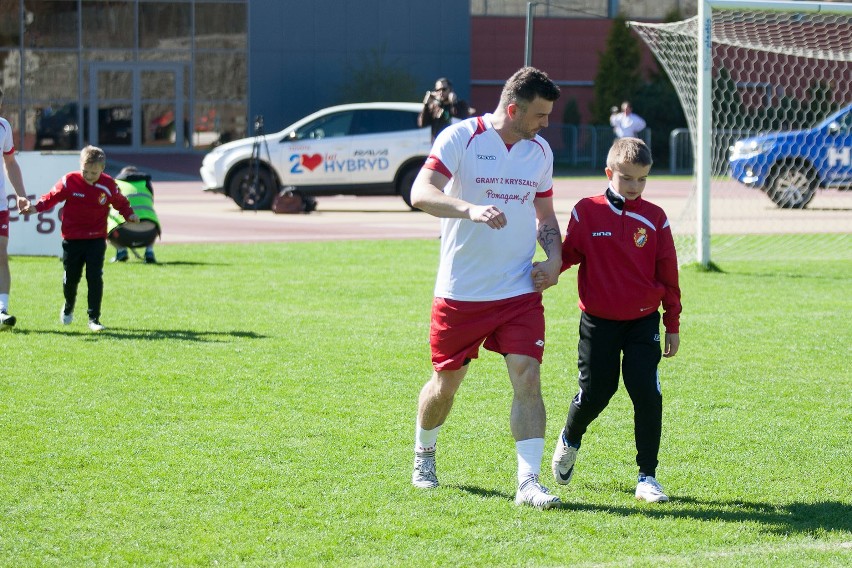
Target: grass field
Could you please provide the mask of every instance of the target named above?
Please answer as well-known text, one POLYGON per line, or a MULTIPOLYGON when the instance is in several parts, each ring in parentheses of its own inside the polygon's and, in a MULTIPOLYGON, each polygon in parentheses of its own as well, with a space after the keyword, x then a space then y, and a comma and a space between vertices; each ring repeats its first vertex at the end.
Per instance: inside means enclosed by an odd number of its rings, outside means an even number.
POLYGON ((549 334, 542 381, 549 418, 543 480, 563 499, 564 507, 546 512, 514 506, 516 456, 508 425, 510 389, 501 357, 487 352, 474 363, 438 442, 438 490, 418 491, 410 485, 415 407, 419 390, 429 375, 428 318, 438 254, 437 240, 225 246, 172 245, 158 248, 159 265, 107 265, 102 334, 91 334, 85 326, 85 283, 81 284, 77 322, 61 327, 61 264, 55 259, 13 257, 13 311, 20 321, 14 332, 1 334, 3 368, 0 395, 0 566, 258 566, 282 565, 409 566, 847 566, 852 564, 852 375, 850 371, 852 261, 722 263, 720 272, 682 271, 684 311, 679 355, 660 364, 665 406, 659 477, 673 501, 655 506, 636 502, 631 408, 623 387, 587 434, 570 487, 554 486, 549 475, 549 456, 576 387, 576 269, 545 295, 549 334))

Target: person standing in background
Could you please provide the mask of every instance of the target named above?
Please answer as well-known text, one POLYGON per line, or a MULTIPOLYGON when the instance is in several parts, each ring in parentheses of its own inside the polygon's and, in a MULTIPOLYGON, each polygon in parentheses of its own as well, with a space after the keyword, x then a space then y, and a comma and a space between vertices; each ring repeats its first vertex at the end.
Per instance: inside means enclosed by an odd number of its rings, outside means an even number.
POLYGON ((472 115, 476 109, 471 109, 466 102, 458 98, 449 79, 443 77, 436 80, 435 91, 427 91, 423 101, 423 108, 418 117, 418 127, 431 126, 432 138, 433 143, 441 131, 452 123, 453 118, 464 119, 472 115))
POLYGON ((615 133, 618 138, 631 137, 637 137, 638 133, 646 128, 646 122, 642 117, 634 113, 631 105, 629 101, 624 101, 621 105, 621 113, 616 106, 612 108, 612 113, 610 117, 610 123, 615 133))

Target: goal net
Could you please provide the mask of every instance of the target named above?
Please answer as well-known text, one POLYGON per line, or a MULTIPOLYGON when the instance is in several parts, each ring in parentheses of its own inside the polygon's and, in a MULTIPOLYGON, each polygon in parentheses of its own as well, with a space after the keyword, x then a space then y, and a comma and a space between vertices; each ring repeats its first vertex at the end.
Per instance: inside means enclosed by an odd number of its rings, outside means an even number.
POLYGON ((671 219, 681 263, 698 261, 705 265, 711 261, 824 258, 852 260, 852 3, 816 2, 736 2, 709 0, 695 18, 667 24, 629 23, 649 46, 675 86, 688 123, 690 136, 671 140, 673 152, 681 141, 693 167, 692 187, 685 199, 661 202, 671 219))

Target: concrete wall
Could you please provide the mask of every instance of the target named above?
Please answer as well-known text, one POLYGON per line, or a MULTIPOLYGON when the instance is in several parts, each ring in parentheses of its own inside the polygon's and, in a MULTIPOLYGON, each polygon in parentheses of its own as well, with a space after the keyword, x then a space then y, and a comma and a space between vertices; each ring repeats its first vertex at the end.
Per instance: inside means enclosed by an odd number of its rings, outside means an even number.
POLYGON ((460 96, 466 99, 470 97, 470 8, 468 0, 433 0, 427 3, 414 0, 252 0, 249 4, 249 118, 263 114, 266 133, 275 132, 307 114, 341 102, 340 90, 345 80, 373 54, 383 52, 383 62, 409 70, 416 80, 418 95, 409 100, 421 100, 423 92, 433 87, 435 78, 446 76, 452 80, 460 96))

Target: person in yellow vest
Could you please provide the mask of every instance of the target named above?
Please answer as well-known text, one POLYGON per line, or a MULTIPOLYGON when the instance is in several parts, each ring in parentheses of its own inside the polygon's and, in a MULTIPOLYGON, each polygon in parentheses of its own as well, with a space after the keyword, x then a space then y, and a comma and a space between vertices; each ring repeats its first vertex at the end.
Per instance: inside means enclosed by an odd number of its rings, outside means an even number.
POLYGON ((128 248, 134 249, 145 246, 144 261, 149 264, 156 263, 153 247, 154 242, 160 234, 160 224, 154 208, 154 193, 150 175, 139 171, 135 166, 127 166, 120 171, 115 180, 121 192, 128 200, 141 221, 132 225, 125 222, 118 212, 111 209, 108 222, 108 238, 111 244, 116 247, 116 255, 111 262, 126 262, 128 258, 128 248))

